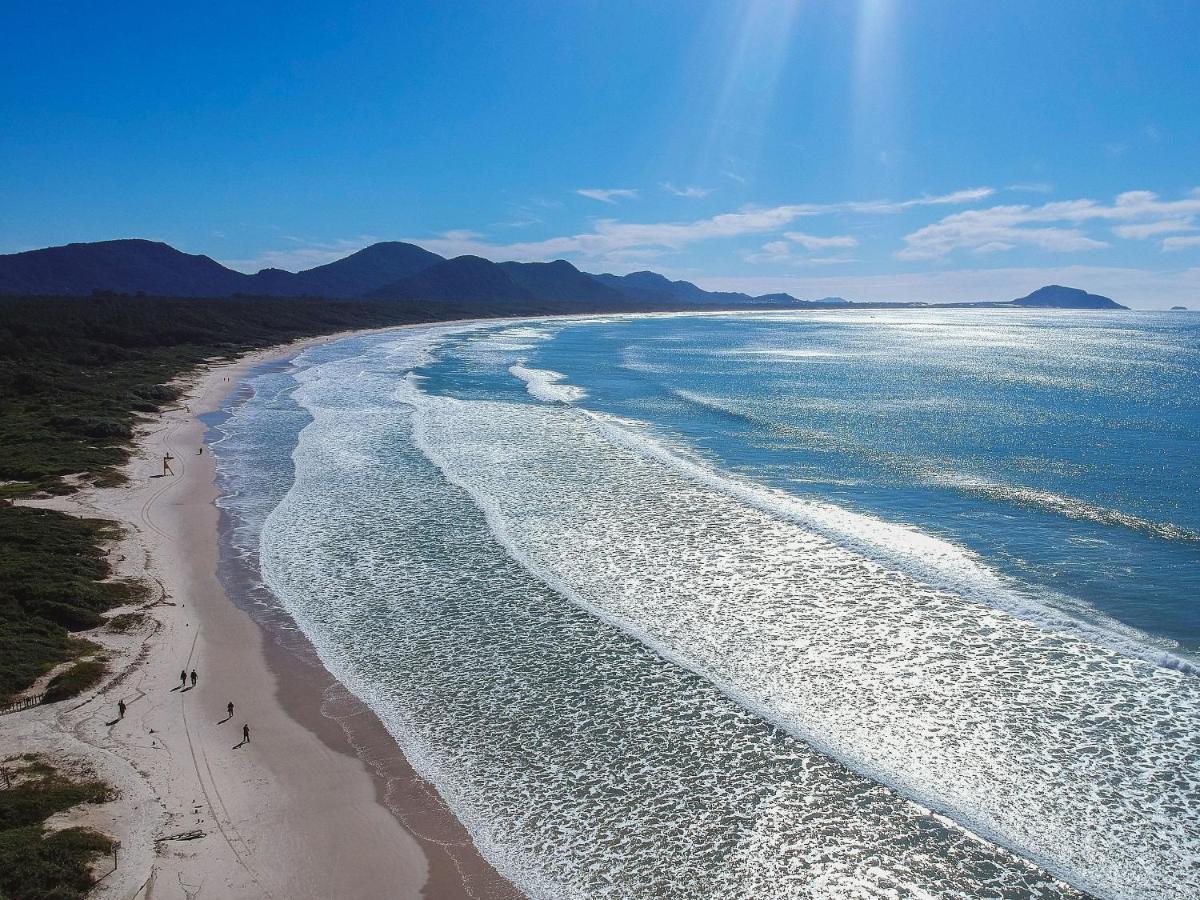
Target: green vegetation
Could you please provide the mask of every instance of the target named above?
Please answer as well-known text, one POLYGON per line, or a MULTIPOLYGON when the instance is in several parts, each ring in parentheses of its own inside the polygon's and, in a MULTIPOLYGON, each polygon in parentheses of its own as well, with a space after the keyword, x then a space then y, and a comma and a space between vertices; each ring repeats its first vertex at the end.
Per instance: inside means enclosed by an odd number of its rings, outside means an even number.
MULTIPOLYGON (((0 298, 0 481, 21 481, 52 492, 66 491, 60 476, 88 472, 93 478, 108 475, 125 460, 127 446, 138 417, 152 414, 178 397, 166 382, 212 356, 232 356, 247 350, 320 333, 414 321, 428 317, 412 305, 382 302, 336 302, 292 299, 228 298, 209 300, 129 297, 0 298)), ((446 307, 438 312, 453 314, 456 310, 446 307)))
POLYGON ((110 618, 106 622, 106 630, 116 633, 125 633, 141 626, 145 621, 147 617, 144 613, 136 612, 119 614, 110 618))
POLYGON ((24 507, 0 507, 0 704, 54 666, 93 648, 90 643, 71 637, 71 633, 102 625, 102 611, 139 599, 145 593, 141 585, 108 580, 111 573, 100 544, 116 535, 112 523, 80 519, 50 511, 24 507))
MULTIPOLYGON (((74 489, 67 475, 81 475, 98 484, 118 483, 136 423, 177 400, 179 394, 167 383, 205 361, 308 336, 350 329, 488 314, 490 310, 440 303, 435 310, 416 302, 310 300, 236 297, 209 300, 96 295, 89 298, 0 298, 0 705, 55 666, 93 649, 71 634, 102 625, 104 611, 140 599, 139 587, 113 580, 100 545, 115 536, 111 524, 78 519, 56 512, 6 505, 6 499, 40 492, 68 493, 74 489)), ((92 664, 82 663, 56 678, 55 697, 84 689, 101 677, 92 664)))
POLYGON ((51 678, 47 686, 45 702, 54 702, 75 696, 95 686, 107 672, 107 667, 101 660, 89 659, 75 662, 67 669, 51 678))
POLYGON ((0 898, 7 900, 76 900, 84 897, 94 882, 88 867, 97 857, 110 851, 111 841, 90 829, 70 828, 51 833, 43 826, 48 817, 82 803, 103 803, 112 798, 111 788, 99 781, 74 782, 60 775, 51 766, 27 754, 18 761, 7 760, 2 764, 14 780, 13 787, 5 789, 0 784, 0 898))

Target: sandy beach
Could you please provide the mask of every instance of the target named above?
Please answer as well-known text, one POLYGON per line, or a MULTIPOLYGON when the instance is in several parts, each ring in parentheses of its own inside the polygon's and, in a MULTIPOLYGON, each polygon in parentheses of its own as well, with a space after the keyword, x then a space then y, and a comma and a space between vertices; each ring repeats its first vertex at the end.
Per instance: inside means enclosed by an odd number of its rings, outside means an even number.
POLYGON ((125 486, 109 489, 87 487, 68 497, 27 503, 124 523, 127 535, 110 550, 119 576, 146 578, 156 602, 141 625, 127 634, 86 634, 105 647, 112 672, 99 689, 69 701, 6 716, 0 724, 0 755, 39 751, 70 770, 94 772, 118 788, 117 801, 71 812, 70 822, 90 824, 121 842, 116 858, 102 863, 96 897, 315 898, 504 898, 520 896, 477 854, 467 835, 430 787, 413 773, 379 720, 328 675, 296 632, 271 634, 228 594, 219 576, 219 522, 212 456, 199 453, 207 428, 198 416, 218 409, 246 372, 336 336, 289 344, 213 365, 187 378, 181 403, 140 429, 125 486), (197 672, 197 684, 181 690, 180 671, 197 672), (174 475, 161 476, 163 455, 170 453, 174 475), (128 704, 126 718, 117 720, 117 702, 128 704))

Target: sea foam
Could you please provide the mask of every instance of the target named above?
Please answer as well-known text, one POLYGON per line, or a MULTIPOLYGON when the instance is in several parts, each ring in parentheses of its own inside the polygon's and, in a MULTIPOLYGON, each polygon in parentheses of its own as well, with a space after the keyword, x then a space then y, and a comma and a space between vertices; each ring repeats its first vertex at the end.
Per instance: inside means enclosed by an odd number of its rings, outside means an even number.
POLYGON ((509 367, 508 371, 515 377, 526 383, 526 390, 532 396, 542 401, 569 404, 576 402, 587 396, 586 391, 576 386, 562 383, 567 377, 560 372, 526 367, 523 360, 509 367))
MULTIPOLYGON (((261 562, 267 581, 333 672, 380 716, 420 773, 434 783, 487 858, 532 898, 726 898, 790 900, 892 896, 1002 896, 1075 899, 1078 895, 1053 878, 789 737, 684 668, 673 665, 544 586, 504 552, 472 498, 440 476, 412 441, 414 408, 426 400, 411 366, 428 361, 433 340, 409 335, 385 348, 376 343, 340 359, 323 356, 295 375, 302 385, 296 395, 310 419, 294 452, 295 481, 261 528, 261 562)), ((231 424, 256 440, 292 412, 265 406, 231 424)), ((257 490, 272 490, 279 471, 250 479, 257 490)), ((447 410, 473 405, 445 399, 447 410)))
POLYGON ((1200 682, 1116 653, 1065 630, 1036 627, 995 606, 963 596, 1002 597, 1002 581, 959 548, 920 532, 817 504, 728 483, 704 483, 713 476, 690 470, 619 423, 580 411, 426 398, 418 403, 417 439, 448 477, 472 493, 510 553, 553 587, 716 684, 744 705, 838 758, 1086 888, 1117 896, 1186 897, 1200 838, 1195 802, 1200 786, 1200 760, 1192 736, 1200 731, 1200 682))

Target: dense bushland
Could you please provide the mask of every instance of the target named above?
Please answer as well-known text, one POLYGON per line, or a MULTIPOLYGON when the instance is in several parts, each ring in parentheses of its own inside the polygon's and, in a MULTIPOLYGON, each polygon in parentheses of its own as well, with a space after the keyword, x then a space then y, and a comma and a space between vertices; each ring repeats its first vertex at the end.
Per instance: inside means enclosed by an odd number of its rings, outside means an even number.
MULTIPOLYGON (((308 336, 348 329, 504 313, 538 312, 543 310, 403 302, 252 298, 197 299, 101 296, 85 298, 0 298, 0 500, 42 492, 65 493, 74 489, 69 474, 106 485, 118 481, 138 418, 152 416, 178 398, 169 381, 207 360, 308 336)), ((136 586, 112 581, 101 547, 113 534, 110 525, 42 510, 0 504, 0 705, 54 666, 92 648, 71 634, 101 625, 104 611, 135 599, 136 586)), ((62 673, 54 687, 54 697, 66 697, 96 682, 95 666, 87 663, 62 673)))

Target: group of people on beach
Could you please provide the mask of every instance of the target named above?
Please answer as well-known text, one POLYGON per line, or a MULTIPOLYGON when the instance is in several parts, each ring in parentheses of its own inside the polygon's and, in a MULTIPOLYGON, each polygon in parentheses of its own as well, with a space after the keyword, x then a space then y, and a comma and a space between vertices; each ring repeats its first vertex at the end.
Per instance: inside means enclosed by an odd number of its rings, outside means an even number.
MULTIPOLYGON (((187 670, 181 670, 180 674, 181 686, 184 690, 188 689, 187 684, 190 679, 191 688, 196 688, 198 677, 196 670, 192 669, 189 676, 187 670)), ((244 723, 242 729, 243 740, 241 744, 250 743, 250 731, 248 723, 244 723)), ((230 700, 227 704, 227 718, 221 722, 227 721, 233 718, 235 708, 235 704, 230 700)))
MULTIPOLYGON (((250 732, 248 723, 244 723, 242 729, 243 739, 242 744, 249 743, 250 741, 250 732)), ((223 721, 227 721, 233 718, 235 706, 233 702, 229 701, 227 704, 227 718, 223 721)))
MULTIPOLYGON (((180 671, 180 689, 185 691, 190 689, 188 685, 189 679, 191 688, 195 688, 198 681, 198 674, 194 668, 189 674, 186 669, 180 671)), ((127 709, 127 705, 124 699, 120 699, 117 704, 118 720, 124 719, 127 709)), ((243 744, 250 743, 250 731, 248 723, 242 725, 243 744)), ((230 700, 227 704, 227 718, 223 722, 233 718, 236 705, 230 700)))

